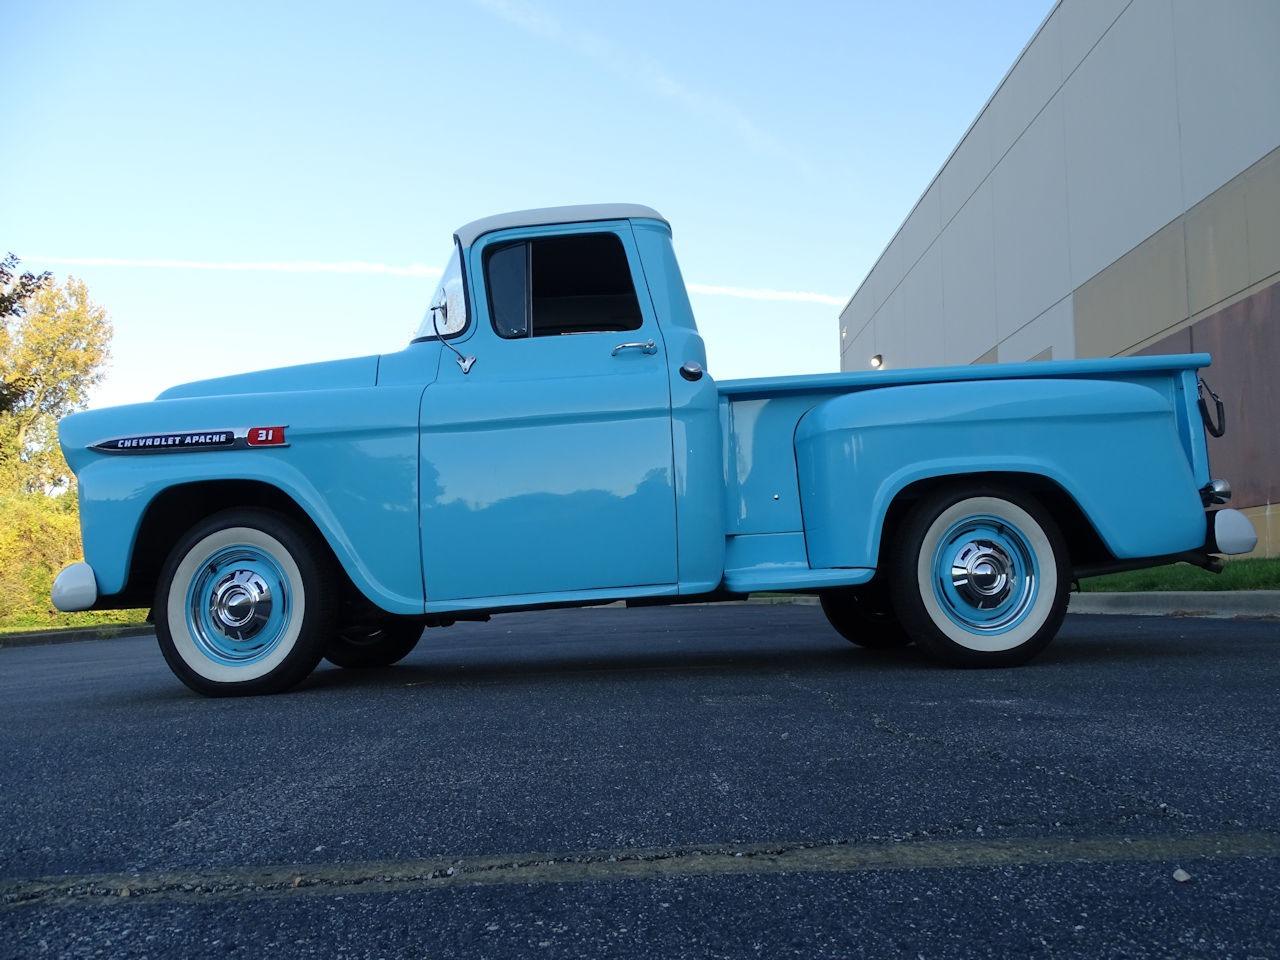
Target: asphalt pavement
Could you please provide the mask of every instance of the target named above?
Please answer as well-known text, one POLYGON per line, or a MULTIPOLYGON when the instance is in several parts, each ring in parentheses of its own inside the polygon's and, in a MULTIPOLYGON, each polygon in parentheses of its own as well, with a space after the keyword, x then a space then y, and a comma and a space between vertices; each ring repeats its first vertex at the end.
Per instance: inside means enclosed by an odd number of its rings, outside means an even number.
POLYGON ((1275 956, 1280 954, 1280 623, 1070 615, 1059 639, 1028 668, 963 672, 934 667, 912 650, 877 654, 845 643, 812 605, 729 605, 515 614, 430 632, 401 666, 362 673, 323 667, 298 692, 276 697, 206 701, 171 677, 151 637, 0 649, 0 956, 650 957, 1275 956))

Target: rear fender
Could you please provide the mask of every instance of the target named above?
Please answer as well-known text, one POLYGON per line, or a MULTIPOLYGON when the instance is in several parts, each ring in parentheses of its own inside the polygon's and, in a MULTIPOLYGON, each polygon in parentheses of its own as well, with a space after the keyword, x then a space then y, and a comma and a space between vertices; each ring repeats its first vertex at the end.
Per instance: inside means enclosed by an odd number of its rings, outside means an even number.
POLYGON ((894 387, 843 395, 818 404, 798 422, 795 443, 806 542, 811 567, 875 567, 885 518, 896 496, 911 484, 934 478, 998 472, 1042 477, 1058 485, 1075 501, 1114 557, 1123 559, 1165 555, 1198 548, 1205 542, 1205 518, 1194 475, 1182 445, 1176 413, 1168 399, 1152 388, 1125 382, 1079 379, 939 383, 894 387))

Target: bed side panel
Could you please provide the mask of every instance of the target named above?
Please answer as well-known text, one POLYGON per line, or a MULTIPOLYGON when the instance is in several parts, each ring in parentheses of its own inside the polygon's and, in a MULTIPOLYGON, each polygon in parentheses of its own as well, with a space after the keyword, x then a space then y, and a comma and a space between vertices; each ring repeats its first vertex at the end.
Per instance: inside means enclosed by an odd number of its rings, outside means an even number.
POLYGON ((809 563, 815 567, 875 566, 878 554, 881 528, 891 500, 910 483, 933 477, 993 471, 1035 474, 1058 482, 1077 502, 1117 558, 1157 556, 1197 548, 1205 541, 1205 519, 1192 468, 1185 454, 1174 404, 1163 393, 1142 385, 1110 380, 1047 379, 944 383, 894 387, 832 398, 812 408, 799 424, 795 439, 809 563))

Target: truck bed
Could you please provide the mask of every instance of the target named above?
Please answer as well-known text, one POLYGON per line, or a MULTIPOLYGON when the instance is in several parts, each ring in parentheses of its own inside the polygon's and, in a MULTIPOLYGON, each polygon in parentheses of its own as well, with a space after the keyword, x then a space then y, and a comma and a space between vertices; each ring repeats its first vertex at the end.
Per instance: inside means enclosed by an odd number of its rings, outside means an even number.
MULTIPOLYGON (((1070 440, 1063 439, 1045 458, 1066 457, 1078 465, 1098 452, 1075 448, 1082 438, 1149 437, 1150 425, 1140 428, 1118 408, 1113 424, 1098 416, 1081 430, 1086 414, 1071 408, 1082 397, 1105 389, 1149 408, 1141 416, 1174 424, 1179 445, 1162 441, 1152 449, 1171 461, 1162 468, 1178 473, 1180 485, 1208 483, 1207 453, 1196 403, 1197 368, 1210 365, 1208 354, 1038 362, 791 376, 719 382, 725 477, 726 588, 735 592, 814 588, 862 583, 873 577, 878 539, 864 541, 864 529, 876 530, 886 508, 896 465, 870 452, 872 435, 909 437, 919 462, 971 433, 975 452, 991 455, 1001 452, 991 410, 983 421, 961 422, 955 406, 994 404, 1007 411, 1011 401, 1051 391, 1057 394, 1040 428, 1020 410, 1016 418, 1024 449, 1035 449, 1035 439, 1075 418, 1070 440), (802 422, 810 412, 830 408, 832 401, 842 404, 841 415, 854 420, 824 456, 840 458, 838 481, 827 482, 820 465, 806 478, 806 452, 797 441, 802 422), (972 389, 939 386, 949 384, 971 384, 972 389), (944 416, 943 406, 950 405, 952 420, 944 416), (866 403, 850 396, 868 393, 866 403)), ((1109 544, 1118 556, 1127 549, 1122 523, 1109 544)), ((1187 515, 1180 536, 1187 540, 1198 517, 1187 515)), ((1024 458, 1029 473, 1037 470, 1034 454, 1024 458)), ((1105 513, 1114 508, 1101 504, 1094 508, 1105 513)), ((1096 475, 1099 463, 1084 471, 1096 475)), ((1088 491, 1080 497, 1103 499, 1088 491)))

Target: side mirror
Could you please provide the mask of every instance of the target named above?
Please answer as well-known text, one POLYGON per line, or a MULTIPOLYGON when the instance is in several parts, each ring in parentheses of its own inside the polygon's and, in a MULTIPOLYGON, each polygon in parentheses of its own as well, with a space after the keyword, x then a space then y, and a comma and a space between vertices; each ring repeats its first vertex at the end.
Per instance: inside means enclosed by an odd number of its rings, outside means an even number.
POLYGON ((457 333, 465 326, 465 312, 461 309, 450 309, 452 296, 445 295, 429 307, 432 317, 432 326, 437 336, 444 337, 457 333))

